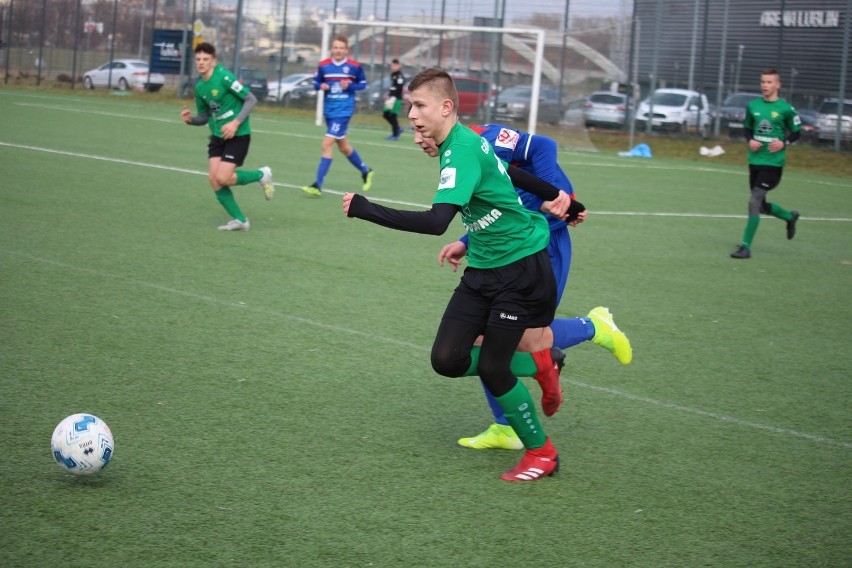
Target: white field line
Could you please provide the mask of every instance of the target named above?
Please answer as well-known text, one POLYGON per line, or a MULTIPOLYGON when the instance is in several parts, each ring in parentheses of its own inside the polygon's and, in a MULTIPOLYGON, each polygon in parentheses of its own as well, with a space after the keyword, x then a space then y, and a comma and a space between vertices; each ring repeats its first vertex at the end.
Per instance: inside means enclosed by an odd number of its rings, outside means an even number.
MULTIPOLYGON (((338 333, 361 337, 373 341, 411 349, 421 353, 428 353, 431 348, 379 335, 373 331, 365 332, 260 307, 251 306, 243 302, 223 299, 208 295, 202 295, 146 281, 83 267, 55 260, 40 257, 5 248, 0 248, 1 253, 38 263, 71 271, 85 273, 121 281, 137 286, 184 297, 203 302, 251 311, 256 313, 288 320, 304 325, 338 333)), ((818 444, 852 449, 852 443, 821 436, 749 421, 718 413, 662 401, 614 389, 593 385, 571 380, 564 380, 567 384, 605 394, 666 409, 673 410, 743 427, 771 432, 785 436, 802 439, 818 444)))
MULTIPOLYGON (((573 156, 571 167, 637 168, 660 171, 681 171, 732 175, 741 177, 748 175, 746 168, 735 170, 706 166, 692 166, 686 167, 657 165, 644 159, 623 158, 586 152, 560 151, 560 153, 573 156)), ((115 104, 116 108, 124 108, 120 113, 58 104, 15 102, 16 105, 65 112, 77 112, 89 115, 98 115, 131 120, 143 120, 181 125, 178 118, 171 119, 142 114, 128 114, 125 107, 115 104)), ((294 138, 317 140, 319 136, 291 133, 278 130, 265 130, 255 127, 260 121, 273 123, 274 119, 259 115, 252 117, 254 126, 251 130, 255 133, 294 138)), ((365 142, 359 142, 359 145, 374 146, 406 151, 422 151, 419 147, 412 144, 396 144, 365 142)), ((844 184, 811 179, 807 179, 808 183, 819 185, 842 187, 850 187, 844 184)), ((42 99, 54 101, 57 99, 45 96, 27 95, 28 98, 42 99)), ((797 172, 789 172, 786 177, 793 178, 806 176, 797 172)), ((0 90, 0 95, 7 94, 0 90)), ((101 100, 97 104, 104 104, 101 100)))
MULTIPOLYGON (((207 172, 203 171, 164 165, 83 153, 8 142, 0 140, 0 147, 5 147, 98 161, 198 175, 206 176, 207 172)), ((615 211, 596 211, 594 215, 635 216, 643 216, 697 218, 746 218, 746 215, 699 213, 694 213, 615 211)), ((388 198, 371 197, 372 201, 382 202, 397 205, 428 208, 431 204, 418 203, 388 198)), ((852 218, 838 217, 816 217, 802 216, 801 221, 848 222, 852 222, 852 218)), ((300 189, 300 186, 275 182, 274 186, 300 189)), ((340 195, 345 192, 332 189, 323 188, 324 193, 340 195)))

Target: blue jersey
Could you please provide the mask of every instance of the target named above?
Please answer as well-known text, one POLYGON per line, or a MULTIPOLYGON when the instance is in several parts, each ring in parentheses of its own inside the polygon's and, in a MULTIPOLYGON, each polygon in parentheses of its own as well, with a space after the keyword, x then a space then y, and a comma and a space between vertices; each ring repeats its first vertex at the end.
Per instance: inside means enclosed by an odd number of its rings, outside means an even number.
POLYGON ((322 84, 329 84, 329 89, 324 92, 324 117, 329 118, 347 118, 353 116, 355 109, 355 92, 364 89, 367 84, 364 72, 359 63, 351 59, 346 59, 341 62, 336 62, 330 57, 320 62, 314 78, 314 88, 319 90, 322 84), (340 83, 341 79, 348 79, 350 83, 347 89, 341 89, 340 83))
MULTIPOLYGON (((550 183, 574 197, 573 187, 569 179, 557 162, 557 143, 548 137, 539 136, 516 130, 508 126, 498 124, 473 125, 469 127, 490 143, 498 157, 510 164, 520 168, 550 183)), ((530 210, 539 211, 543 202, 541 198, 530 193, 516 188, 523 203, 530 210)), ((545 214, 551 229, 554 230, 565 227, 565 222, 549 214, 545 214)))

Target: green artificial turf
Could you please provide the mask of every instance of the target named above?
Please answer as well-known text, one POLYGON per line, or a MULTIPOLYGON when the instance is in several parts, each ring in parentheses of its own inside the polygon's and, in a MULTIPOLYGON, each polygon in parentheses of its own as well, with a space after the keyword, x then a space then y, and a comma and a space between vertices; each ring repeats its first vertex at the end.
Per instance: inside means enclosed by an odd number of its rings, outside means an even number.
MULTIPOLYGON (((787 242, 783 222, 764 217, 748 262, 727 258, 742 236, 748 192, 745 166, 618 158, 614 153, 562 153, 559 159, 591 213, 574 231, 573 268, 559 316, 584 315, 596 305, 608 305, 634 345, 634 362, 626 367, 591 342, 571 348, 562 376, 568 399, 559 414, 543 421, 563 460, 557 476, 528 484, 506 484, 498 476, 520 459, 520 452, 463 450, 455 440, 484 430, 490 417, 478 380, 440 378, 429 367, 430 342, 458 275, 436 265, 439 247, 461 234, 459 221, 441 238, 392 231, 343 216, 340 192, 360 189, 360 174, 337 153, 321 199, 306 198, 297 188, 313 181, 323 129, 303 115, 256 112, 248 167, 271 165, 278 192, 268 203, 257 184, 234 189, 253 227, 249 233, 220 233, 215 227, 227 220, 206 182, 206 131, 179 122, 180 105, 146 101, 145 96, 115 97, 35 92, 0 88, 0 195, 4 222, 0 223, 0 417, 5 435, 0 470, 0 565, 7 567, 469 567, 848 567, 852 541, 852 430, 850 422, 852 311, 852 179, 787 171, 772 200, 803 213, 796 239, 787 242), (117 446, 111 466, 93 478, 73 478, 52 461, 49 438, 60 419, 77 412, 92 412, 110 424, 117 446)), ((437 168, 406 135, 387 143, 385 129, 354 120, 349 139, 377 174, 369 198, 404 208, 427 208, 437 181, 437 168)))

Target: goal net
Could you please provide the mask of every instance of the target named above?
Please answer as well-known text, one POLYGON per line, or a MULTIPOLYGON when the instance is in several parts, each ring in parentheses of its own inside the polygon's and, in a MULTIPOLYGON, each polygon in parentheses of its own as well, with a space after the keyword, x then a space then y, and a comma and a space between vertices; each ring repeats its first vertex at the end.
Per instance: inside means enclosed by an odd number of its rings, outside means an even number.
MULTIPOLYGON (((331 19, 322 22, 322 57, 328 57, 333 36, 344 35, 349 39, 350 56, 359 62, 367 75, 368 87, 358 95, 361 111, 380 111, 389 85, 390 61, 398 58, 407 81, 422 69, 435 66, 445 68, 453 76, 459 95, 459 114, 461 121, 467 124, 492 123, 507 124, 517 129, 549 136, 557 140, 563 148, 575 150, 595 150, 583 126, 582 116, 577 114, 580 93, 573 93, 559 69, 561 41, 549 40, 542 29, 500 27, 498 18, 473 18, 474 25, 447 25, 404 22, 359 21, 331 19)), ((316 119, 318 125, 322 123, 323 99, 321 90, 317 98, 316 119)))

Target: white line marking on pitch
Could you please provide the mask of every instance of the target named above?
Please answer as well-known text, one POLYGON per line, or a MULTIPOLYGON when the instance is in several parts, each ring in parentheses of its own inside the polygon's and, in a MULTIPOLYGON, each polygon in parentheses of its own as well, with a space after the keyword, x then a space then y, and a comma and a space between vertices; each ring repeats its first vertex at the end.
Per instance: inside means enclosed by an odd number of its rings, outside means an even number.
MULTIPOLYGON (((363 332, 335 325, 317 321, 263 308, 250 306, 242 302, 221 299, 213 296, 197 294, 141 280, 126 277, 101 271, 77 266, 59 261, 43 258, 12 250, 0 248, 0 252, 39 263, 71 270, 124 281, 135 285, 197 300, 240 309, 247 309, 256 313, 283 318, 303 324, 331 331, 362 337, 392 345, 413 349, 420 352, 429 352, 430 348, 377 335, 373 332, 363 332)), ((568 384, 578 387, 660 407, 679 411, 736 425, 770 432, 807 440, 816 443, 852 449, 852 443, 845 442, 826 437, 744 420, 717 413, 657 400, 609 388, 568 380, 568 384)))

